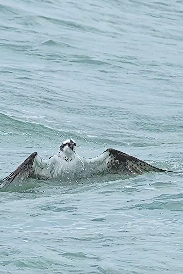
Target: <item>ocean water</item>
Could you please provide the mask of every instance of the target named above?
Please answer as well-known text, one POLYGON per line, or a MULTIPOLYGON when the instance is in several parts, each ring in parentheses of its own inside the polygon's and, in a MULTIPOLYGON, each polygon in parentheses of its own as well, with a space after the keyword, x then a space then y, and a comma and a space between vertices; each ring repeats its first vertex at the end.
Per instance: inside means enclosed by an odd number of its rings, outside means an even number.
POLYGON ((152 173, 129 177, 110 176, 87 178, 69 182, 59 181, 43 181, 29 180, 26 185, 0 192, 0 273, 18 274, 61 273, 142 274, 159 273, 178 274, 183 273, 183 165, 182 161, 183 145, 183 27, 183 2, 166 0, 156 1, 120 0, 87 0, 83 2, 63 0, 38 0, 9 0, 0 2, 0 170, 0 179, 6 176, 13 170, 31 153, 35 151, 45 158, 56 153, 62 141, 69 137, 73 138, 78 146, 78 154, 85 157, 97 156, 109 147, 115 148, 144 160, 156 166, 175 171, 167 174, 152 173))

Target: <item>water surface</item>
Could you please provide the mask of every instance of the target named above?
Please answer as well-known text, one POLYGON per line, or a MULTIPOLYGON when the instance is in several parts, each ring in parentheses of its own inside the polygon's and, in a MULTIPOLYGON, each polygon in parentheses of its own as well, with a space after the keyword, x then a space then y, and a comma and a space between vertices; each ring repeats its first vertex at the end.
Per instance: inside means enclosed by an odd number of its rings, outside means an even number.
POLYGON ((70 182, 58 181, 29 181, 28 185, 1 192, 0 197, 1 218, 0 223, 1 236, 0 241, 0 273, 70 273, 123 273, 127 274, 168 273, 179 274, 183 272, 182 256, 183 224, 182 214, 183 208, 182 175, 182 167, 183 137, 182 133, 183 99, 182 87, 183 83, 183 38, 182 22, 183 6, 182 1, 152 1, 148 4, 144 1, 97 1, 88 0, 83 3, 77 3, 70 1, 17 1, 11 0, 6 3, 0 3, 0 60, 0 97, 0 178, 5 177, 12 171, 33 151, 46 158, 56 153, 62 141, 69 137, 74 138, 78 146, 78 154, 85 157, 97 156, 107 148, 111 147, 124 151, 161 168, 166 168, 177 172, 168 174, 147 174, 127 178, 111 176, 82 179, 70 182))

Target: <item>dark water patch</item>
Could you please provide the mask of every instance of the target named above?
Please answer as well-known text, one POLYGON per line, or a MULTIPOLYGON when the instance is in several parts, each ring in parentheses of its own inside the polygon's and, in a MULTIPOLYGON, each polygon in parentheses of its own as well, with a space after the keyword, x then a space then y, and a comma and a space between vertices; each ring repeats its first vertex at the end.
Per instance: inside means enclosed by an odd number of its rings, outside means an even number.
POLYGON ((172 182, 168 182, 161 180, 163 181, 159 181, 151 183, 149 185, 154 187, 157 188, 164 188, 162 189, 169 187, 171 188, 172 186, 172 182))
POLYGON ((50 16, 49 17, 47 16, 38 16, 42 19, 43 19, 49 23, 51 23, 55 25, 57 25, 68 28, 72 28, 76 30, 84 31, 85 29, 85 28, 83 24, 80 24, 77 22, 67 20, 57 19, 59 18, 54 18, 50 16))
POLYGON ((103 217, 98 217, 93 219, 90 221, 99 222, 103 222, 107 219, 103 217))
POLYGON ((70 19, 72 20, 66 19, 64 20, 59 18, 50 16, 42 15, 37 18, 39 18, 43 20, 45 20, 46 24, 52 24, 52 26, 60 26, 65 29, 68 29, 72 31, 76 31, 82 33, 87 32, 91 34, 91 33, 100 34, 106 34, 104 33, 106 32, 101 29, 96 27, 96 25, 91 25, 86 23, 86 21, 78 20, 70 19))
POLYGON ((4 183, 0 181, 0 192, 13 193, 30 193, 35 194, 39 193, 39 190, 41 186, 41 183, 39 181, 32 179, 27 179, 26 182, 17 182, 17 181, 12 183, 8 186, 4 186, 3 184, 4 183))
POLYGON ((24 141, 25 152, 28 147, 30 152, 30 148, 38 150, 40 146, 37 141, 41 138, 45 139, 45 141, 51 139, 53 140, 62 134, 58 131, 49 127, 31 121, 31 116, 30 118, 30 122, 27 118, 21 119, 22 118, 19 119, 15 117, 10 115, 6 115, 1 113, 0 116, 0 133, 1 139, 5 139, 6 137, 6 142, 12 142, 16 143, 17 146, 23 142, 24 141), (36 148, 34 147, 36 142, 37 144, 36 148), (28 145, 28 141, 29 139, 29 143, 28 145))
MULTIPOLYGON (((56 50, 54 51, 58 51, 60 47, 61 48, 72 48, 70 47, 74 48, 74 46, 62 41, 50 39, 48 40, 47 40, 41 44, 43 46, 52 47, 56 50)), ((60 53, 60 57, 62 56, 60 53)))
POLYGON ((11 5, 7 5, 4 3, 5 4, 0 4, 0 11, 1 11, 5 14, 12 15, 16 15, 17 14, 17 10, 16 12, 15 10, 11 5))
MULTIPOLYGON (((16 42, 15 41, 11 44, 9 41, 5 42, 4 40, 4 43, 1 43, 1 48, 3 48, 7 50, 9 49, 14 52, 17 52, 22 54, 23 52, 27 52, 27 53, 31 51, 32 50, 32 46, 28 45, 30 44, 25 44, 25 42, 24 41, 20 41, 16 42)), ((16 31, 16 30, 17 29, 13 30, 16 31)))
POLYGON ((183 194, 181 193, 182 194, 178 194, 172 195, 174 194, 170 194, 164 195, 166 194, 161 195, 158 197, 154 198, 154 200, 153 202, 140 204, 135 205, 135 208, 141 209, 156 210, 162 210, 179 211, 183 211, 183 194))
POLYGON ((77 257, 79 259, 87 258, 85 257, 87 256, 83 253, 81 252, 71 253, 73 252, 70 252, 62 254, 64 256, 68 258, 77 257))
POLYGON ((62 206, 62 207, 58 205, 46 205, 42 207, 41 206, 41 210, 46 211, 61 212, 63 211, 64 213, 64 211, 69 212, 73 212, 77 211, 77 207, 73 206, 62 206))
POLYGON ((109 65, 109 63, 105 61, 101 61, 93 57, 88 56, 84 55, 75 55, 71 57, 71 62, 81 63, 84 64, 93 65, 102 66, 109 65))

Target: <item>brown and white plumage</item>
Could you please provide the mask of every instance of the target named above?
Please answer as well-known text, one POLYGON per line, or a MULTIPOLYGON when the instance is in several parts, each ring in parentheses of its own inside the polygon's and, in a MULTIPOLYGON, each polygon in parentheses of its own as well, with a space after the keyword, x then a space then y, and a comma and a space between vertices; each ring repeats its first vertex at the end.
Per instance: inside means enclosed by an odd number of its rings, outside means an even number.
POLYGON ((0 181, 2 188, 7 188, 15 179, 22 180, 26 178, 30 177, 34 174, 34 170, 33 165, 35 158, 37 154, 37 152, 35 152, 31 154, 17 169, 11 173, 6 177, 0 181))
POLYGON ((141 174, 145 172, 163 172, 167 171, 153 166, 137 158, 120 151, 113 149, 107 149, 108 154, 109 152, 109 156, 108 169, 110 170, 117 171, 120 169, 121 169, 128 173, 130 172, 136 174, 141 174))
POLYGON ((75 149, 76 143, 71 139, 64 141, 60 148, 59 153, 55 155, 47 160, 41 159, 37 153, 37 152, 32 153, 17 169, 8 176, 0 181, 2 189, 8 187, 15 179, 21 181, 25 179, 30 177, 47 179, 54 178, 59 178, 72 177, 76 175, 83 176, 83 177, 90 176, 95 174, 104 173, 134 174, 141 174, 145 172, 165 172, 166 170, 155 167, 139 159, 117 150, 111 148, 106 150, 100 155, 94 158, 90 159, 86 159, 81 157, 75 153, 75 149))

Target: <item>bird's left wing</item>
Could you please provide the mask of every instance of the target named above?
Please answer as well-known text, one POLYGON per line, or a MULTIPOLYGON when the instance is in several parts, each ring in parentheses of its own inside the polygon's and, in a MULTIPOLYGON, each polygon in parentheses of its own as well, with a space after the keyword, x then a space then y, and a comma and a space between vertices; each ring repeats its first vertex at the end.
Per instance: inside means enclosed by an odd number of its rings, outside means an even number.
POLYGON ((141 174, 145 172, 165 172, 166 170, 152 166, 152 165, 145 162, 137 158, 120 151, 113 149, 112 150, 111 148, 106 150, 106 154, 107 152, 109 155, 108 159, 107 164, 108 169, 112 171, 118 171, 123 170, 124 172, 137 174, 141 174))
POLYGON ((150 171, 159 172, 163 172, 167 171, 160 168, 155 167, 137 158, 117 150, 110 148, 109 148, 100 155, 98 157, 90 159, 89 164, 94 169, 92 170, 99 171, 112 173, 133 174, 141 174, 145 172, 150 172, 150 171))

